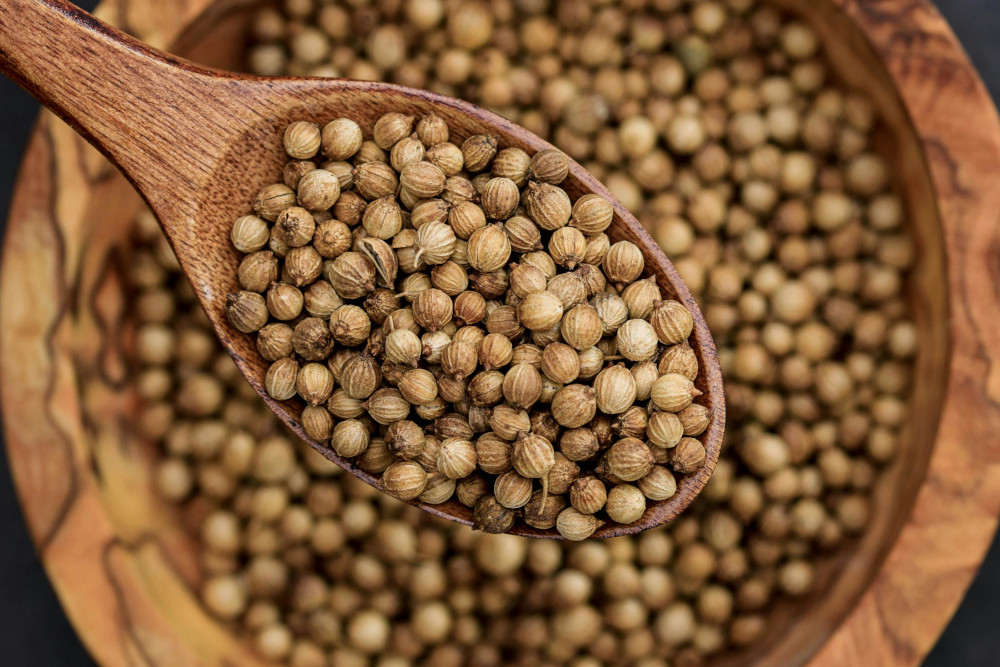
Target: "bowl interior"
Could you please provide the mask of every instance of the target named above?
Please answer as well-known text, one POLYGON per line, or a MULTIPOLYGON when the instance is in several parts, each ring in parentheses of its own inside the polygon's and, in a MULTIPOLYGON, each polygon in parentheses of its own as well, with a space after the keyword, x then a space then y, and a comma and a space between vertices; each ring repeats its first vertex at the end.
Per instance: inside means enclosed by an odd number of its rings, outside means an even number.
MULTIPOLYGON (((138 403, 128 385, 124 350, 130 345, 127 328, 120 338, 112 333, 125 315, 123 276, 128 230, 141 201, 121 177, 86 150, 91 179, 85 207, 78 214, 77 237, 68 239, 66 253, 80 289, 68 297, 82 306, 71 333, 93 344, 75 352, 78 395, 63 397, 67 405, 84 415, 82 421, 93 442, 93 478, 78 483, 100 486, 99 505, 89 507, 130 549, 120 564, 114 552, 106 559, 137 597, 136 608, 163 615, 187 657, 197 656, 197 661, 177 664, 221 664, 239 655, 239 664, 256 664, 223 629, 198 608, 194 589, 200 576, 190 526, 195 518, 180 516, 153 497, 149 471, 157 453, 125 428, 138 403), (90 299, 103 305, 90 309, 90 299)), ((879 57, 853 23, 829 0, 771 0, 806 19, 819 34, 840 79, 870 95, 882 117, 881 145, 894 167, 897 188, 904 200, 920 258, 908 281, 909 296, 921 338, 910 416, 896 462, 879 478, 869 530, 856 543, 821 561, 817 574, 821 584, 806 599, 776 603, 768 634, 747 651, 720 657, 719 664, 793 665, 803 663, 822 645, 867 587, 910 513, 934 445, 945 386, 949 354, 947 277, 939 217, 921 143, 879 57)), ((260 3, 252 0, 222 0, 195 21, 171 49, 179 55, 210 66, 240 70, 251 12, 260 3)), ((69 611, 78 618, 85 607, 81 605, 69 611)))

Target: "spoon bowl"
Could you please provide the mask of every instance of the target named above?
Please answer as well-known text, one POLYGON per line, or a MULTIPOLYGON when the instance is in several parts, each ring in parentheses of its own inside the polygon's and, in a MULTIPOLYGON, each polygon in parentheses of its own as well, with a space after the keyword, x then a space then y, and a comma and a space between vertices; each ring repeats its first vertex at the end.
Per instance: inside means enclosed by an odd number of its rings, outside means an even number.
MULTIPOLYGON (((266 184, 277 182, 287 158, 280 139, 284 126, 304 119, 322 124, 336 117, 351 117, 370 135, 375 120, 392 110, 418 116, 434 112, 446 121, 457 144, 472 134, 497 134, 502 148, 517 147, 531 154, 553 146, 498 115, 462 101, 397 85, 335 79, 259 78, 208 69, 153 50, 61 0, 5 0, 0 10, 0 70, 56 112, 107 156, 135 186, 157 216, 218 337, 252 386, 270 407, 299 436, 350 473, 374 485, 376 478, 305 435, 300 425, 301 403, 274 401, 262 386, 268 364, 258 355, 252 336, 235 331, 225 315, 226 296, 239 290, 235 269, 241 259, 229 240, 233 220, 248 213, 255 194, 266 184)), ((695 316, 691 341, 701 368, 696 387, 704 393, 700 403, 712 411, 712 421, 702 438, 707 457, 702 469, 679 480, 676 495, 665 501, 650 503, 642 519, 630 525, 606 524, 593 537, 610 537, 639 532, 673 519, 691 503, 710 477, 721 450, 725 416, 721 371, 712 338, 695 300, 668 259, 641 225, 594 177, 572 160, 568 178, 561 185, 573 199, 592 192, 611 200, 616 214, 607 232, 612 241, 630 240, 643 252, 647 273, 655 276, 663 294, 684 304, 695 316)), ((471 525, 472 510, 453 499, 441 505, 412 504, 441 517, 471 525)), ((511 533, 524 536, 559 538, 556 530, 538 530, 517 522, 511 533)))

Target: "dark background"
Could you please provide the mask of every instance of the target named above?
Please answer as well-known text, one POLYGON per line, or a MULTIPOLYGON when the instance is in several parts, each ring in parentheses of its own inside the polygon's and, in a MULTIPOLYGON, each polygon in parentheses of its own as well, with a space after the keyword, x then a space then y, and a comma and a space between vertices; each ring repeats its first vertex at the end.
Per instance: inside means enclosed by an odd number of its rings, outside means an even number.
MULTIPOLYGON (((89 667, 94 665, 67 621, 37 559, 27 534, 9 476, 6 456, 0 456, 0 594, 0 664, 16 667, 89 667)), ((985 667, 1000 664, 1000 636, 995 621, 1000 617, 1000 540, 996 540, 963 604, 925 663, 925 667, 985 667)), ((1000 100, 1000 5, 996 0, 934 0, 964 45, 995 100, 1000 100)), ((0 212, 5 220, 16 172, 38 106, 27 94, 0 76, 0 212)), ((80 0, 76 3, 89 10, 96 4, 96 0, 80 0)))

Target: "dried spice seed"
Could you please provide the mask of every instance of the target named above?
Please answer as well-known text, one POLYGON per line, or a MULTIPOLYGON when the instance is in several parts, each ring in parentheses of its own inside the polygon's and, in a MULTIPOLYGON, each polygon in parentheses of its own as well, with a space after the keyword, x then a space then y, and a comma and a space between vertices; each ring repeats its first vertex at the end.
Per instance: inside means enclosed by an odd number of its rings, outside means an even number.
MULTIPOLYGON (((603 198, 590 194, 574 202, 560 186, 570 166, 563 154, 548 150, 534 158, 517 148, 500 149, 497 137, 475 134, 456 146, 441 118, 390 113, 377 120, 371 141, 353 121, 341 117, 322 127, 298 122, 286 130, 285 147, 294 160, 282 174, 289 185, 270 186, 257 198, 258 215, 238 219, 232 234, 234 246, 247 252, 237 274, 244 291, 231 297, 230 316, 244 330, 258 333, 257 347, 271 364, 266 385, 274 398, 304 400, 303 429, 367 472, 380 475, 380 487, 397 498, 441 505, 454 496, 474 510, 474 522, 485 531, 507 531, 520 515, 527 525, 585 540, 605 521, 566 505, 581 473, 593 488, 584 509, 608 497, 603 484, 643 480, 657 461, 668 462, 678 474, 696 471, 696 450, 685 444, 683 457, 667 451, 683 439, 658 421, 652 449, 643 443, 650 419, 634 402, 649 399, 684 411, 680 431, 690 437, 707 429, 712 415, 690 402, 696 395, 686 375, 674 375, 690 385, 664 385, 655 359, 661 334, 685 343, 683 312, 673 313, 653 280, 638 280, 645 265, 636 247, 626 241, 610 246, 606 234, 615 209, 603 198), (320 151, 330 160, 319 166, 310 160, 320 151), (649 322, 656 313, 660 318, 662 333, 649 322)), ((684 353, 674 351, 670 368, 690 373, 684 353)))

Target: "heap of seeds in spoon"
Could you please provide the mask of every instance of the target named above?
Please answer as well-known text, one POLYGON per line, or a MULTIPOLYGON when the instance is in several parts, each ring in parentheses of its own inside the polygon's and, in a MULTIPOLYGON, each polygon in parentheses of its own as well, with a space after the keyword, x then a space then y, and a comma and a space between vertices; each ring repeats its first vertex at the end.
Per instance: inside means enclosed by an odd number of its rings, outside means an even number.
POLYGON ((627 525, 641 520, 649 502, 665 501, 676 493, 676 476, 696 472, 706 460, 705 448, 697 438, 711 424, 711 412, 696 403, 698 363, 688 341, 694 321, 686 306, 665 297, 653 277, 644 277, 644 254, 630 241, 611 242, 606 234, 615 213, 609 201, 590 193, 573 201, 560 186, 568 173, 568 158, 554 149, 530 155, 518 148, 500 148, 496 137, 476 134, 456 143, 442 118, 388 113, 377 121, 368 140, 355 120, 339 117, 322 126, 301 120, 284 131, 284 148, 290 157, 281 182, 262 188, 253 204, 255 214, 237 219, 232 230, 233 245, 245 255, 237 271, 242 291, 229 296, 227 314, 237 330, 256 335, 257 349, 270 364, 264 385, 272 399, 305 401, 302 423, 307 435, 380 478, 380 488, 397 498, 439 505, 454 497, 474 510, 475 526, 490 533, 507 532, 518 518, 536 529, 553 529, 568 539, 586 539, 608 520, 627 525))

